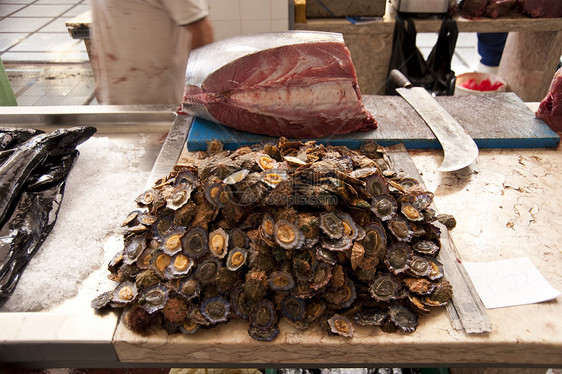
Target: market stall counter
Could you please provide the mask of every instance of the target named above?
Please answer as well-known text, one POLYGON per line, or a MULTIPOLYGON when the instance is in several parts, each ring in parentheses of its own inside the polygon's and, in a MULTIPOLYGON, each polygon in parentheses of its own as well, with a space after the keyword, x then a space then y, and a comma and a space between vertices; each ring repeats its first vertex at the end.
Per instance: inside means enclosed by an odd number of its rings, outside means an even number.
MULTIPOLYGON (((81 160, 72 171, 77 179, 69 178, 59 220, 49 240, 29 265, 14 295, 23 305, 11 300, 4 305, 0 314, 0 361, 2 366, 49 367, 132 367, 136 366, 183 367, 398 367, 558 367, 562 366, 562 306, 559 298, 551 301, 484 310, 492 331, 479 333, 468 333, 456 329, 447 310, 434 310, 427 316, 421 316, 418 328, 412 333, 387 333, 376 327, 356 327, 353 338, 329 335, 318 326, 302 331, 281 320, 277 338, 270 342, 258 342, 247 335, 247 321, 232 321, 191 335, 177 334, 169 335, 160 328, 145 336, 132 332, 121 322, 119 311, 95 312, 90 303, 98 294, 115 286, 108 278, 107 264, 123 245, 121 222, 134 206, 134 199, 160 177, 150 174, 169 132, 178 121, 188 128, 192 119, 171 107, 93 107, 0 108, 0 116, 5 126, 52 128, 86 124, 98 128, 96 135, 79 147, 81 160), (55 264, 60 259, 61 269, 42 269, 39 263, 55 264), (83 274, 68 285, 60 278, 72 278, 76 272, 83 274), (76 211, 88 224, 76 226, 76 211), (83 270, 72 267, 78 261, 83 261, 83 270), (47 286, 37 290, 34 279, 47 286), (49 259, 47 251, 55 255, 55 260, 49 259), (60 283, 62 290, 51 288, 60 283)), ((463 262, 482 262, 527 257, 552 286, 559 289, 562 283, 560 241, 558 226, 562 219, 562 198, 558 192, 558 177, 562 169, 561 148, 516 148, 482 149, 475 164, 456 172, 444 173, 436 171, 443 156, 438 149, 405 149, 399 145, 387 148, 398 173, 421 179, 427 189, 435 193, 434 202, 437 211, 455 216, 458 225, 444 236, 453 256, 451 261, 462 267, 463 262)), ((365 97, 367 105, 374 97, 365 97)))

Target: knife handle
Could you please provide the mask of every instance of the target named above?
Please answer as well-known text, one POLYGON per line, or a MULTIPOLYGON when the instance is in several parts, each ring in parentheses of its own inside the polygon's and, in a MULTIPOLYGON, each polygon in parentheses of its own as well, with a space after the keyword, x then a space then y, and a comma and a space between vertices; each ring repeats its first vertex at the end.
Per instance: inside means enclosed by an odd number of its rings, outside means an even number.
POLYGON ((411 83, 408 79, 402 72, 396 69, 392 69, 390 73, 390 77, 394 83, 400 87, 408 88, 413 86, 412 85, 411 83))

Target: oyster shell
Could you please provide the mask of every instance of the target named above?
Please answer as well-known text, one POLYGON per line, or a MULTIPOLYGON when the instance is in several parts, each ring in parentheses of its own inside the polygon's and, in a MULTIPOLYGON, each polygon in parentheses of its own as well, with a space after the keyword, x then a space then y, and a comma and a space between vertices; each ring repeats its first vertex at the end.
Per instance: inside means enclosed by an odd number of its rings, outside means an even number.
POLYGON ((291 295, 289 295, 282 300, 280 304, 280 309, 282 316, 291 322, 304 321, 307 311, 306 304, 303 299, 297 298, 291 295))
POLYGON ((411 249, 408 245, 404 243, 399 242, 393 244, 387 248, 386 256, 384 260, 389 270, 395 274, 403 273, 409 268, 409 264, 412 253, 411 249))
POLYGON ((398 207, 396 200, 389 194, 383 194, 374 195, 371 205, 371 209, 373 212, 380 220, 385 221, 392 219, 396 214, 398 207))
POLYGON ((295 286, 295 282, 293 277, 291 273, 282 271, 275 271, 271 273, 268 282, 269 286, 272 290, 281 292, 285 291, 289 291, 295 286))
POLYGON ((207 231, 201 227, 193 226, 184 234, 181 240, 182 249, 185 254, 191 258, 198 259, 207 254, 208 250, 208 244, 207 231))
POLYGON ((157 284, 150 287, 143 292, 140 296, 139 300, 139 304, 150 314, 162 309, 168 300, 169 292, 170 290, 166 287, 160 284, 157 284))
POLYGON ((389 274, 380 274, 375 277, 369 288, 370 295, 377 301, 383 301, 387 302, 397 298, 398 291, 400 290, 401 286, 400 282, 393 276, 389 274))
POLYGON ((301 247, 304 242, 304 236, 302 232, 294 225, 288 221, 284 220, 280 220, 275 223, 273 232, 275 240, 278 245, 285 249, 297 249, 301 247))
POLYGON ((388 221, 388 226, 389 230, 394 236, 398 240, 404 242, 410 242, 414 235, 414 232, 409 224, 404 220, 398 217, 394 217, 388 221))
POLYGON ((354 329, 352 322, 348 318, 338 314, 334 314, 327 322, 331 332, 335 334, 350 338, 353 337, 354 329))
POLYGON ((332 239, 337 239, 341 238, 344 232, 344 228, 342 219, 332 212, 328 213, 324 213, 320 215, 320 222, 319 227, 321 228, 325 235, 332 239))
POLYGON ((209 249, 212 255, 218 258, 223 258, 227 255, 229 238, 228 234, 221 228, 219 228, 209 233, 208 243, 209 249))
POLYGON ((372 257, 378 257, 381 252, 383 251, 386 246, 387 240, 385 230, 381 224, 374 222, 368 224, 364 227, 365 233, 365 238, 359 242, 363 247, 365 252, 365 256, 372 257))
POLYGON ((257 303, 254 307, 250 315, 250 324, 256 328, 262 330, 267 330, 274 326, 277 321, 277 317, 274 304, 271 300, 264 299, 257 303))
POLYGON ((233 316, 251 321, 247 332, 256 340, 270 341, 279 334, 278 320, 280 316, 297 329, 302 330, 323 322, 334 335, 353 336, 353 325, 376 326, 387 332, 413 332, 417 326, 416 313, 427 314, 432 307, 444 305, 451 297, 452 291, 443 274, 443 266, 434 258, 439 253, 441 230, 433 223, 437 218, 432 207, 433 193, 424 190, 421 184, 395 172, 383 148, 373 141, 362 144, 363 153, 343 147, 280 139, 276 142, 242 147, 234 151, 223 151, 218 142, 210 154, 200 153, 176 166, 173 171, 135 199, 139 208, 130 213, 123 223, 124 248, 109 263, 110 278, 120 284, 115 290, 101 295, 91 303, 94 308, 125 307, 124 322, 134 331, 144 333, 156 322, 168 333, 192 334, 202 327, 211 328, 233 316), (115 297, 118 287, 123 292, 121 299, 115 297))
POLYGON ((226 261, 226 265, 227 269, 231 271, 235 271, 241 268, 246 262, 248 254, 246 250, 242 248, 233 248, 229 253, 226 261))
POLYGON ((211 324, 215 324, 227 321, 230 307, 229 303, 221 297, 214 297, 216 298, 207 299, 201 303, 200 312, 211 324))
POLYGON ((167 254, 171 256, 175 255, 182 250, 182 238, 186 231, 182 229, 178 229, 166 235, 163 239, 161 247, 162 251, 167 254))
POLYGON ((414 313, 406 307, 400 304, 392 304, 389 309, 388 316, 389 314, 389 320, 393 322, 398 328, 405 332, 412 332, 416 330, 418 323, 416 314, 414 313))
POLYGON ((201 261, 201 262, 197 264, 194 275, 196 279, 200 281, 202 285, 213 283, 217 278, 222 266, 218 258, 211 257, 201 261))

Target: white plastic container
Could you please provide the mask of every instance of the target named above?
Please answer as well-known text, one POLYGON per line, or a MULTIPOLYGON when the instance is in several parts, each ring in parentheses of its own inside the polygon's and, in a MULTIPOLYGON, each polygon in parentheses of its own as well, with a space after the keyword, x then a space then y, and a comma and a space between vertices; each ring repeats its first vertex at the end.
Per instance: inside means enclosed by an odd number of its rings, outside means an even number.
POLYGON ((506 82, 500 77, 496 75, 488 73, 471 72, 467 73, 461 74, 456 77, 455 90, 455 95, 463 95, 476 94, 489 93, 506 92, 506 82), (497 82, 503 83, 497 90, 488 90, 484 91, 469 89, 462 86, 462 84, 470 79, 474 79, 477 83, 481 83, 484 79, 489 79, 492 85, 497 82))

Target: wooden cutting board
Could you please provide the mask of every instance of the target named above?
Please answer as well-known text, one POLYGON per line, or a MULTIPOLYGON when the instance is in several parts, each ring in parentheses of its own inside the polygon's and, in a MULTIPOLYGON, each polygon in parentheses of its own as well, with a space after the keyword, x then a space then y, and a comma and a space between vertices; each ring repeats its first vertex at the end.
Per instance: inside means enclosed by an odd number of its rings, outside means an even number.
MULTIPOLYGON (((437 101, 447 110, 474 139, 479 148, 557 148, 561 138, 541 120, 536 118, 534 114, 520 98, 513 93, 496 93, 476 95, 436 97, 437 101)), ((363 97, 364 104, 379 123, 378 129, 365 132, 357 132, 314 139, 320 143, 336 145, 343 145, 356 149, 365 139, 372 139, 384 146, 402 143, 409 149, 419 149, 442 148, 428 126, 412 107, 399 96, 367 96, 363 97)), ((198 117, 194 119, 187 143, 188 150, 193 151, 205 150, 208 139, 217 139, 223 142, 226 149, 235 149, 240 146, 263 142, 274 138, 236 130, 198 117)))

